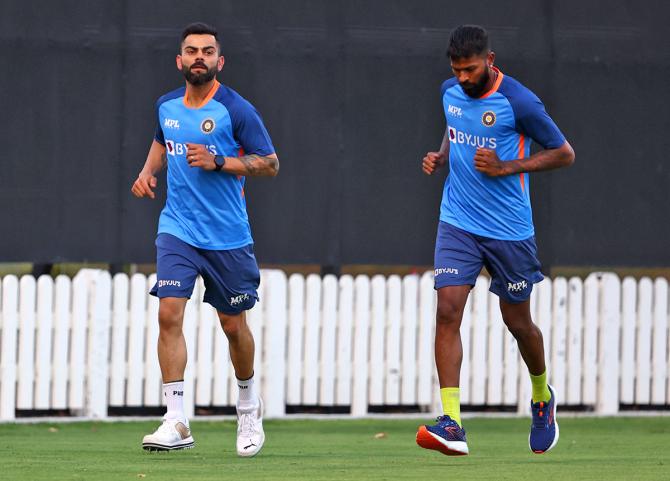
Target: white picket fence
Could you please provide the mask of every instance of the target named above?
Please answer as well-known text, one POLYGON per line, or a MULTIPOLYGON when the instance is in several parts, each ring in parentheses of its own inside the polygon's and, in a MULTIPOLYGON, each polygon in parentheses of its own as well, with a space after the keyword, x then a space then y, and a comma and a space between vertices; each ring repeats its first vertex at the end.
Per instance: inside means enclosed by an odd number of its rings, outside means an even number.
MULTIPOLYGON (((257 345, 255 369, 269 418, 285 416, 286 406, 348 406, 353 417, 367 415, 371 406, 409 406, 437 411, 439 400, 433 357, 435 302, 431 273, 398 277, 290 275, 277 270, 263 270, 259 304, 247 316, 257 345)), ((0 287, 0 420, 13 420, 17 410, 64 410, 94 418, 106 418, 109 407, 156 407, 162 405, 160 372, 156 354, 158 301, 147 294, 156 276, 111 274, 98 270, 83 270, 72 280, 66 277, 5 276, 0 287)), ((547 279, 535 287, 532 299, 533 318, 543 331, 549 374, 564 406, 592 407, 597 413, 613 414, 624 404, 667 408, 670 403, 668 379, 668 282, 664 279, 619 280, 614 274, 594 273, 586 279, 547 279)), ((497 298, 488 292, 488 280, 480 276, 466 307, 462 330, 464 353, 461 380, 462 404, 474 406, 508 406, 527 412, 530 388, 526 370, 514 340, 502 323, 497 298)), ((196 406, 233 406, 237 392, 226 341, 213 308, 201 302, 204 287, 199 283, 186 310, 184 327, 189 356, 185 382, 187 414, 192 415, 196 406)))

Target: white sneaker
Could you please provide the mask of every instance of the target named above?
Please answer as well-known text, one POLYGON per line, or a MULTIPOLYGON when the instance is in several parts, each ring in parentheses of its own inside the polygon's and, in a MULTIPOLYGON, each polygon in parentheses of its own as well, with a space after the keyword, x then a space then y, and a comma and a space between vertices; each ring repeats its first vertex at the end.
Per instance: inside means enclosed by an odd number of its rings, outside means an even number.
POLYGON ((175 419, 170 419, 164 418, 160 427, 152 434, 144 436, 142 445, 144 450, 151 451, 167 451, 191 448, 195 445, 187 420, 185 423, 175 419))
POLYGON ((251 457, 257 455, 263 446, 265 438, 262 424, 263 406, 262 399, 259 398, 259 407, 254 411, 247 413, 241 413, 238 409, 237 414, 238 419, 237 440, 237 452, 240 457, 251 457))

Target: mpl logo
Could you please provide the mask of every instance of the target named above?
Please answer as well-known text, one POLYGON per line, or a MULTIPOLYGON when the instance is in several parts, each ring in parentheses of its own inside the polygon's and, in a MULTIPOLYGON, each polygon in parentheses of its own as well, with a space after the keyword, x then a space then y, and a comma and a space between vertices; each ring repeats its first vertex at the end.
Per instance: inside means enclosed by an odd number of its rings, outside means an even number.
POLYGON ((461 118, 463 115, 462 109, 460 107, 452 106, 454 105, 449 105, 447 110, 448 114, 452 116, 457 118, 461 118))
POLYGON ((243 294, 235 296, 234 296, 230 298, 230 305, 233 306, 240 304, 245 301, 249 299, 251 297, 247 294, 243 294))
POLYGON ((458 130, 450 126, 448 127, 449 135, 449 139, 451 143, 468 145, 477 148, 484 148, 495 149, 497 146, 497 139, 494 137, 485 137, 467 133, 458 130))
POLYGON ((179 129, 179 121, 175 119, 173 119, 165 118, 164 122, 164 126, 167 128, 175 129, 179 129))
POLYGON ((509 282, 507 288, 508 292, 520 292, 527 288, 528 286, 527 282, 524 280, 514 283, 509 282))

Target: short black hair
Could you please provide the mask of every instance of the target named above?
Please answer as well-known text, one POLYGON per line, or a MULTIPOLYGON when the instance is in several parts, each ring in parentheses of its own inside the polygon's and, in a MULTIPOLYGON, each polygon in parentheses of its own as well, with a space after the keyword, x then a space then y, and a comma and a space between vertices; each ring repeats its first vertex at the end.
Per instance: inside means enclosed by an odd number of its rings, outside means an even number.
POLYGON ((221 48, 216 28, 208 24, 201 22, 195 22, 187 25, 184 29, 182 33, 179 48, 181 52, 181 47, 183 43, 187 36, 194 34, 206 34, 214 36, 219 52, 221 52, 221 48))
POLYGON ((490 50, 489 38, 487 32, 483 27, 476 25, 461 25, 454 30, 451 35, 447 52, 447 56, 451 59, 458 59, 484 55, 490 50))

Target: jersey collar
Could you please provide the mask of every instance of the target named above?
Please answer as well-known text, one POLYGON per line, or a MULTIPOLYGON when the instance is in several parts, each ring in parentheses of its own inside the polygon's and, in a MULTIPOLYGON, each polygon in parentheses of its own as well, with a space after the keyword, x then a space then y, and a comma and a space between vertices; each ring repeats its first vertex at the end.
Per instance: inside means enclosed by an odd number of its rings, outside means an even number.
POLYGON ((503 79, 504 75, 497 67, 493 66, 492 69, 496 71, 498 75, 496 81, 491 89, 479 98, 480 99, 484 99, 490 96, 496 92, 499 88, 503 79))
POLYGON ((216 79, 214 84, 206 96, 199 105, 193 107, 188 104, 188 90, 186 90, 183 99, 183 103, 187 108, 192 109, 199 109, 203 107, 215 94, 218 90, 220 83, 216 79))

